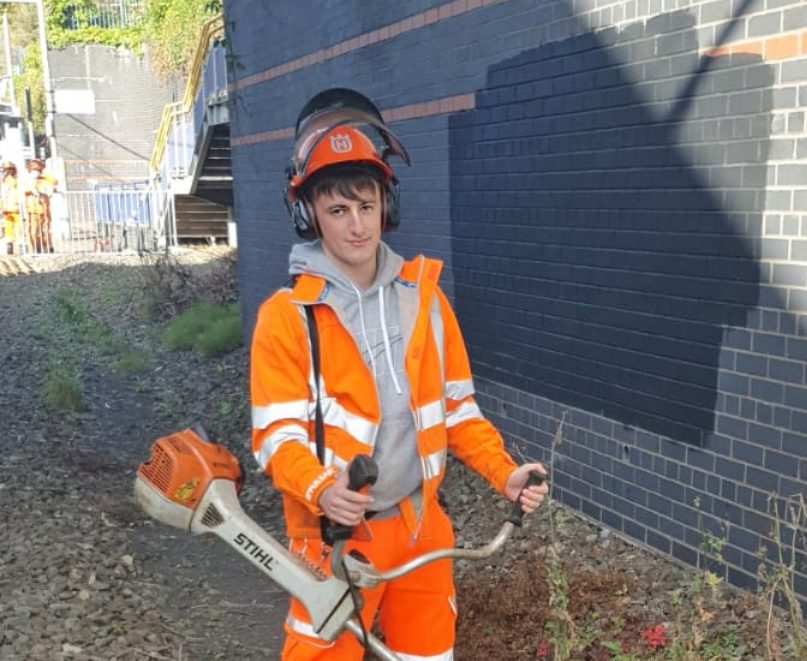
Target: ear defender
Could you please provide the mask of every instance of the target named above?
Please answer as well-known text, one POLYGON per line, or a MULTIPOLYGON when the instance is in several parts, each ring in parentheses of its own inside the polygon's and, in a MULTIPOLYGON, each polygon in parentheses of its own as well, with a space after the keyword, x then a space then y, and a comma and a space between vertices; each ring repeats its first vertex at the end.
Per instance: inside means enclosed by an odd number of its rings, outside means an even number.
POLYGON ((287 191, 284 191, 284 202, 292 222, 293 227, 297 235, 302 239, 308 241, 318 238, 319 234, 313 219, 313 213, 309 210, 305 201, 298 195, 296 200, 292 202, 289 200, 287 191))

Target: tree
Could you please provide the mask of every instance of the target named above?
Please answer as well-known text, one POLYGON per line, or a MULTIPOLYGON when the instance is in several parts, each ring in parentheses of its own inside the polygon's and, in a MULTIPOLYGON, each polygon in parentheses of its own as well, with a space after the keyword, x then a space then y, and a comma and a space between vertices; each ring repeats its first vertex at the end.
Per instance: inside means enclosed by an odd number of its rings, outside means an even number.
POLYGON ((147 0, 145 16, 145 41, 149 48, 154 69, 161 76, 187 75, 192 65, 196 47, 202 25, 208 20, 222 11, 222 0, 147 0))
MULTIPOLYGON (((38 41, 36 9, 31 5, 16 4, 3 7, 9 19, 10 42, 12 53, 12 78, 17 104, 22 112, 25 113, 25 97, 24 92, 26 88, 30 90, 31 96, 34 130, 39 133, 43 132, 45 113, 44 91, 41 56, 38 41)), ((2 65, 5 73, 5 58, 2 65)))

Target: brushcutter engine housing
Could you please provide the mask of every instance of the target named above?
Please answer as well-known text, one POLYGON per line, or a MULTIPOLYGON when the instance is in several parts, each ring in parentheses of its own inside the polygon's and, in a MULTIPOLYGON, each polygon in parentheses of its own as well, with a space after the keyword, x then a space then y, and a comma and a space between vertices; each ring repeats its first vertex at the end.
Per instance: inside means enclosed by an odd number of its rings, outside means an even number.
POLYGON ((203 440, 193 429, 186 429, 159 439, 153 443, 150 458, 139 466, 135 486, 135 496, 139 505, 154 518, 163 523, 197 533, 204 530, 191 530, 195 513, 207 489, 214 480, 231 481, 237 494, 244 481, 239 461, 223 446, 203 440))

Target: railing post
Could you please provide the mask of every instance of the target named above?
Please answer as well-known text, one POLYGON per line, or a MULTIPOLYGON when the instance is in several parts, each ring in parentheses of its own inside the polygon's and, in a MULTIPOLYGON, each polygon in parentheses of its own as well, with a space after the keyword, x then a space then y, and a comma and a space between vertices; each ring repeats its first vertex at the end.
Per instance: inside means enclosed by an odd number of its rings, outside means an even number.
POLYGON ((172 247, 177 247, 178 243, 177 229, 176 214, 176 195, 172 192, 170 193, 171 209, 172 237, 172 247))

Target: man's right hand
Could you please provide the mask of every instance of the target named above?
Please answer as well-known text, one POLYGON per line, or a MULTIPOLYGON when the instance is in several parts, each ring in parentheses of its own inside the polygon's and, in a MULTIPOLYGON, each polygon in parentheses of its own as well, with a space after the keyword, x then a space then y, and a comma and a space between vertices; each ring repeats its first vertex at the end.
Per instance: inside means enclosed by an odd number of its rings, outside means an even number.
POLYGON ((347 470, 343 470, 337 478, 334 484, 322 491, 318 504, 324 512, 326 517, 334 523, 352 527, 359 524, 363 518, 366 510, 373 501, 371 496, 349 489, 349 479, 347 470))

